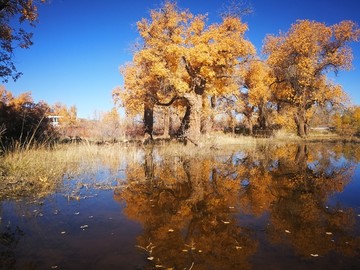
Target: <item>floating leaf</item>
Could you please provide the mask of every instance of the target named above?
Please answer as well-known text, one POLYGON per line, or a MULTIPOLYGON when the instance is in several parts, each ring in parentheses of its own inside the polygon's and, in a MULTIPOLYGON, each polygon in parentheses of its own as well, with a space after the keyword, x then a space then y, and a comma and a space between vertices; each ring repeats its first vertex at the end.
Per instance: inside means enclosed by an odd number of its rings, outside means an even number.
POLYGON ((223 223, 225 224, 229 224, 231 222, 222 220, 223 223))
POLYGON ((235 246, 235 248, 238 250, 243 248, 240 246, 235 246))
POLYGON ((326 232, 327 235, 332 235, 332 232, 326 232))
POLYGON ((316 254, 309 254, 313 257, 318 257, 320 255, 316 254))
POLYGON ((75 212, 74 215, 79 215, 81 213, 79 212, 75 212))
POLYGON ((184 252, 188 252, 188 250, 186 249, 181 250, 184 252))
POLYGON ((292 233, 288 230, 285 230, 286 233, 292 233))
POLYGON ((85 224, 85 225, 80 226, 81 229, 89 228, 87 227, 89 226, 85 224))
POLYGON ((168 232, 174 232, 174 230, 173 229, 169 229, 168 232))
POLYGON ((151 261, 154 260, 154 257, 151 256, 151 257, 146 258, 151 261))

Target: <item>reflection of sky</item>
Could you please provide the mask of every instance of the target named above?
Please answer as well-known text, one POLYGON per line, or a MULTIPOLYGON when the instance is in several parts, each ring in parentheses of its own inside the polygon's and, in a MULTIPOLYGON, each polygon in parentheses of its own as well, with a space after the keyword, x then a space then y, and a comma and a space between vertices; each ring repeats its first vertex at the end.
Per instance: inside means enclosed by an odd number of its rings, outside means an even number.
POLYGON ((350 181, 348 185, 346 185, 343 191, 343 192, 336 194, 329 200, 330 204, 334 205, 338 202, 340 201, 342 205, 352 207, 354 207, 358 215, 359 213, 360 215, 360 162, 356 167, 354 174, 351 181, 350 181))

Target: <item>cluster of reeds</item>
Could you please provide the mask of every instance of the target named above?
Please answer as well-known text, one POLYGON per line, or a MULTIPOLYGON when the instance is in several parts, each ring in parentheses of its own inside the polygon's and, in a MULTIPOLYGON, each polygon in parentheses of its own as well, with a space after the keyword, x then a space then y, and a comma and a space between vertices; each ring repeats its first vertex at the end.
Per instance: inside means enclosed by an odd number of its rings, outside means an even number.
POLYGON ((139 158, 139 153, 118 145, 100 145, 81 143, 83 144, 55 145, 51 147, 45 146, 40 146, 27 148, 19 147, 4 153, 0 156, 0 200, 9 198, 13 199, 26 197, 41 198, 56 191, 62 184, 64 179, 78 177, 82 174, 91 175, 95 175, 98 171, 100 167, 106 167, 115 172, 119 168, 119 164, 124 162, 125 158, 139 158))

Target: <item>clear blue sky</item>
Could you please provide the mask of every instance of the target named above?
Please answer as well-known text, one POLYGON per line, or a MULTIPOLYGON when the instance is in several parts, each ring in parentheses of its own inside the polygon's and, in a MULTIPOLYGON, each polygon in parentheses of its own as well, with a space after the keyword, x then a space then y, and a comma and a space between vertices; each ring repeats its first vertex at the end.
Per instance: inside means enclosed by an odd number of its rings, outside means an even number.
MULTIPOLYGON (((113 105, 111 95, 112 90, 117 86, 122 84, 122 78, 119 72, 119 67, 132 59, 132 45, 138 37, 136 29, 136 22, 149 15, 149 10, 159 7, 163 0, 135 0, 131 1, 109 0, 98 1, 92 0, 50 0, 51 3, 39 6, 39 23, 36 28, 32 29, 34 33, 34 44, 29 50, 16 50, 15 59, 18 70, 25 74, 15 82, 10 81, 4 86, 16 95, 30 90, 35 101, 43 100, 50 104, 61 102, 68 106, 77 105, 79 117, 93 118, 95 110, 97 113, 110 110, 113 105)), ((254 13, 243 18, 249 24, 249 30, 246 34, 260 52, 263 40, 266 34, 278 34, 280 30, 286 32, 297 19, 311 19, 331 25, 344 20, 352 20, 360 24, 360 1, 353 0, 247 0, 253 5, 254 13)), ((351 97, 354 104, 360 105, 360 42, 352 44, 354 56, 353 70, 348 72, 340 72, 336 79, 351 97)), ((203 13, 209 13, 209 23, 219 20, 219 14, 226 2, 217 0, 178 0, 178 7, 187 8, 194 14, 203 13)))

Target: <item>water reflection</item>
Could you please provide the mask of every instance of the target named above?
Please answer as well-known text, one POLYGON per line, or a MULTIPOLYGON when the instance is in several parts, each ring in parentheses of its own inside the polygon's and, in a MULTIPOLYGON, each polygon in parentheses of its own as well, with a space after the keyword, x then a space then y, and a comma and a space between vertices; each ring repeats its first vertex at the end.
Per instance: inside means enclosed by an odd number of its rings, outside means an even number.
POLYGON ((348 187, 360 189, 359 151, 357 145, 338 145, 306 144, 278 146, 266 145, 225 151, 214 151, 210 156, 199 153, 192 155, 164 155, 159 148, 147 148, 135 155, 109 160, 109 164, 103 163, 92 176, 90 171, 76 179, 66 179, 58 192, 40 202, 14 201, 2 201, 0 205, 0 269, 194 269, 328 269, 360 269, 360 198, 347 199, 348 187))
MULTIPOLYGON (((196 266, 196 269, 250 269, 256 265, 260 246, 270 245, 274 248, 279 245, 289 247, 288 252, 306 260, 316 257, 337 256, 359 256, 360 241, 358 233, 355 237, 356 212, 351 208, 347 208, 340 204, 332 205, 330 199, 332 195, 342 191, 351 179, 359 154, 351 147, 329 147, 325 145, 287 145, 286 147, 264 146, 249 150, 236 152, 229 156, 208 156, 204 158, 171 157, 161 158, 151 148, 147 149, 143 165, 128 164, 126 171, 128 185, 116 191, 115 200, 126 202, 125 216, 142 224, 144 231, 137 239, 138 249, 143 251, 151 266, 160 268, 189 269, 196 266)), ((268 263, 275 263, 276 257, 268 263)))

